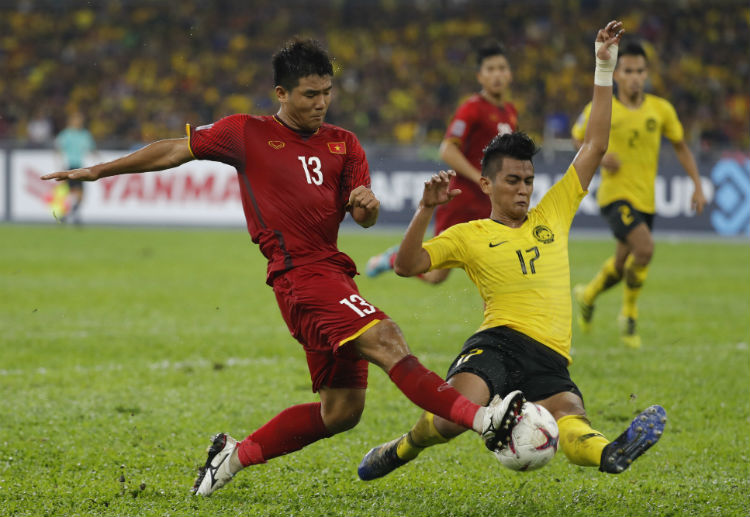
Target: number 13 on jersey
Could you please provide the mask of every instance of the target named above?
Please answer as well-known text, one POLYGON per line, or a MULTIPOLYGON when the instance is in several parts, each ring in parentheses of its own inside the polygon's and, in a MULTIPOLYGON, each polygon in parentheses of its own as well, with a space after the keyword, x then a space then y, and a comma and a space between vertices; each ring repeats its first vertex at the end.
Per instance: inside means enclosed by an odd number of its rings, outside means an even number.
POLYGON ((347 298, 341 299, 339 303, 348 307, 356 313, 359 317, 363 317, 376 311, 375 307, 368 303, 360 296, 356 294, 353 294, 347 298))
POLYGON ((306 178, 308 184, 322 185, 323 181, 323 177, 321 168, 322 166, 320 158, 316 156, 304 157, 306 156, 298 156, 298 160, 301 162, 306 178))

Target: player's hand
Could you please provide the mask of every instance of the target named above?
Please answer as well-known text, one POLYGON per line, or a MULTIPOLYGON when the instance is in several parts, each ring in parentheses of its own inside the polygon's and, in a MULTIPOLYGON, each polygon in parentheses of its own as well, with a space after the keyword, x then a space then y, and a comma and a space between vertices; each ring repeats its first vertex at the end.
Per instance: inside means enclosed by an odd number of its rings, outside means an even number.
POLYGON ((419 205, 426 208, 432 208, 438 205, 444 204, 449 202, 461 193, 461 189, 449 189, 450 179, 456 176, 455 171, 451 170, 449 171, 441 171, 437 174, 433 175, 430 179, 425 182, 424 186, 423 197, 419 205))
POLYGON ((691 206, 694 211, 698 214, 702 214, 705 204, 706 206, 707 201, 703 193, 701 188, 697 188, 694 192, 691 199, 691 206))
POLYGON ((612 56, 610 52, 609 47, 613 45, 618 45, 624 33, 624 30, 622 22, 614 20, 608 23, 605 28, 598 31, 596 42, 603 44, 597 49, 596 57, 603 60, 609 60, 612 56))
POLYGON ((370 213, 379 209, 379 201, 374 194, 371 189, 363 186, 359 186, 351 191, 349 200, 346 206, 346 209, 361 208, 370 213))
POLYGON ((615 153, 608 153, 604 155, 601 161, 601 165, 609 171, 614 173, 620 170, 621 163, 617 154, 615 153))
POLYGON ((61 181, 69 179, 87 181, 94 181, 98 179, 98 174, 96 174, 92 168, 80 168, 66 171, 55 172, 41 176, 41 180, 52 180, 61 181))

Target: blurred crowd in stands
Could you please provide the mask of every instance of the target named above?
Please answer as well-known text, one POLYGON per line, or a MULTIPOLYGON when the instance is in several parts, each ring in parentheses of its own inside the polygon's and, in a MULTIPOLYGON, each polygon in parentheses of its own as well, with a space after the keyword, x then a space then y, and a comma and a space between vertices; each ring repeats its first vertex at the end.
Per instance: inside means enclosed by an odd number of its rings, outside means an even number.
POLYGON ((491 37, 506 45, 514 74, 511 98, 520 111, 520 128, 535 136, 568 138, 571 124, 591 96, 593 67, 592 42, 596 29, 615 17, 623 20, 630 35, 644 41, 651 60, 651 92, 670 98, 685 126, 690 144, 704 149, 749 146, 750 78, 750 7, 745 0, 556 0, 497 1, 485 0, 225 0, 176 2, 135 0, 60 1, 56 0, 0 0, 0 139, 37 144, 50 143, 70 112, 80 109, 100 146, 110 142, 129 145, 183 135, 185 122, 202 125, 234 112, 269 114, 275 110, 270 57, 291 35, 319 38, 335 59, 335 98, 327 121, 355 131, 364 142, 432 144, 440 141, 450 116, 463 98, 476 91, 474 47, 491 37))

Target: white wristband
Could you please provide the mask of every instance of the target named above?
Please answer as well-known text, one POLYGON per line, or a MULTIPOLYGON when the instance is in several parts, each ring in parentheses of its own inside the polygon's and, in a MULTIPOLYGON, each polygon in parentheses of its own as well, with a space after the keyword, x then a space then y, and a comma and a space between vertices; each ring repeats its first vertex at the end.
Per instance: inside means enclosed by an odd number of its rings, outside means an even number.
POLYGON ((612 77, 617 62, 618 46, 615 44, 609 46, 610 58, 606 60, 596 57, 598 51, 604 43, 602 42, 595 42, 595 49, 596 65, 594 79, 594 84, 601 86, 612 86, 613 82, 612 77))

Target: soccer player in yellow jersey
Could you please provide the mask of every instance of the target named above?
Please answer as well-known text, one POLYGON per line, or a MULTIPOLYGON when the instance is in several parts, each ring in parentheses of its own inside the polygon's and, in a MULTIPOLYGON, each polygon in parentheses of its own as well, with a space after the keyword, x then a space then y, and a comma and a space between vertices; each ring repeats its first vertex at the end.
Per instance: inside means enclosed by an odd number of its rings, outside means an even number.
MULTIPOLYGON (((526 398, 547 408, 558 422, 561 448, 572 463, 584 466, 598 466, 603 472, 620 473, 660 438, 667 418, 661 406, 652 406, 643 411, 613 443, 591 427, 586 415, 582 395, 569 374, 572 317, 568 255, 568 234, 575 212, 607 148, 612 100, 612 76, 623 25, 614 21, 598 32, 596 43, 597 64, 590 121, 580 149, 563 178, 550 189, 536 207, 529 210, 534 178, 533 156, 537 150, 533 141, 520 131, 495 137, 484 151, 481 186, 493 205, 490 218, 454 225, 425 243, 423 238, 435 208, 461 194, 448 186, 455 172, 441 172, 425 183, 423 198, 402 241, 393 267, 399 276, 412 276, 438 268, 462 268, 477 286, 485 303, 484 321, 477 332, 468 339, 447 373, 448 382, 473 402, 480 404, 521 391, 526 398)), ((363 481, 381 477, 416 457, 426 447, 448 441, 467 429, 425 412, 411 430, 403 436, 372 449, 362 460, 357 473, 363 481)))
MULTIPOLYGON (((585 333, 590 330, 595 298, 600 294, 625 279, 623 306, 619 317, 622 343, 632 348, 639 348, 642 342, 636 324, 638 316, 637 299, 646 277, 655 245, 651 234, 655 210, 654 187, 662 136, 671 141, 681 164, 694 183, 692 208, 700 214, 706 202, 702 189, 696 162, 684 139, 683 128, 672 105, 665 99, 643 92, 648 73, 646 53, 638 43, 629 43, 620 49, 618 63, 614 73, 614 80, 618 87, 617 96, 613 102, 609 148, 602 160, 602 176, 597 198, 603 216, 608 222, 617 240, 614 256, 607 259, 596 276, 588 284, 574 287, 574 296, 579 307, 578 324, 585 333)), ((572 130, 575 142, 580 147, 590 116, 591 106, 587 105, 572 130)))

